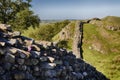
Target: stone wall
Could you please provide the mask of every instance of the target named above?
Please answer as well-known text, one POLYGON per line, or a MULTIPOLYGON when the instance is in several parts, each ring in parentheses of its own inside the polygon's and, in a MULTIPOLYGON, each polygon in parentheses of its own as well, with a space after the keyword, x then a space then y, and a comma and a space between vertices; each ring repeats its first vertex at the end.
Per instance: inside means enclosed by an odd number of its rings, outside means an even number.
POLYGON ((82 52, 83 54, 82 46, 83 32, 83 22, 77 21, 76 23, 74 35, 73 45, 73 49, 74 55, 76 55, 77 58, 83 58, 82 52))
POLYGON ((71 52, 69 52, 65 49, 59 48, 55 46, 52 44, 49 46, 44 47, 44 46, 40 44, 35 42, 34 39, 29 38, 24 36, 21 36, 21 33, 17 31, 15 32, 9 29, 7 25, 3 25, 5 26, 0 26, 0 80, 108 80, 103 74, 99 72, 93 67, 89 64, 85 63, 83 60, 76 58, 76 56, 71 52))

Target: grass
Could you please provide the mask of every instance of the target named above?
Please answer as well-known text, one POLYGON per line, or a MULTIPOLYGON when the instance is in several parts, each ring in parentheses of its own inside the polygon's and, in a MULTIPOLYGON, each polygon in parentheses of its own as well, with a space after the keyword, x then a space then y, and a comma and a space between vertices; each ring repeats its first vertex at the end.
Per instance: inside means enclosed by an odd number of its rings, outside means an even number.
POLYGON ((108 16, 102 19, 103 24, 104 22, 104 27, 108 27, 109 26, 114 27, 114 30, 120 30, 120 17, 112 16, 108 16))
POLYGON ((53 37, 63 29, 61 28, 63 28, 70 22, 67 20, 64 21, 52 23, 48 23, 50 24, 46 23, 45 25, 45 23, 36 28, 35 29, 31 27, 27 30, 24 31, 23 35, 34 38, 34 39, 39 40, 52 41, 52 37, 53 37))
POLYGON ((115 51, 111 51, 112 46, 113 47, 117 50, 120 51, 119 49, 120 45, 119 41, 120 39, 118 36, 120 36, 119 33, 120 32, 114 32, 107 30, 106 30, 102 27, 98 27, 94 25, 90 24, 85 24, 84 27, 84 35, 83 44, 83 48, 84 54, 83 52, 84 58, 84 60, 89 63, 95 67, 96 67, 97 70, 102 72, 104 74, 109 78, 112 80, 120 80, 120 56, 119 52, 115 51), (100 52, 93 49, 89 49, 89 46, 91 46, 93 42, 100 43, 102 45, 102 49, 105 50, 104 54, 100 52))
POLYGON ((67 33, 71 35, 67 36, 69 37, 69 39, 61 40, 60 37, 61 36, 60 32, 52 38, 53 41, 58 42, 58 44, 61 48, 61 46, 68 49, 68 50, 72 50, 73 40, 75 27, 75 21, 72 21, 72 22, 65 27, 64 26, 64 31, 69 32, 67 33), (66 42, 64 45, 63 42, 66 42), (67 44, 66 45, 66 43, 67 43, 67 44))
POLYGON ((120 25, 120 17, 112 16, 108 16, 102 19, 103 21, 111 23, 116 25, 120 25))
POLYGON ((72 50, 72 45, 73 41, 70 39, 68 40, 62 40, 58 42, 58 47, 63 48, 65 48, 69 50, 72 50))

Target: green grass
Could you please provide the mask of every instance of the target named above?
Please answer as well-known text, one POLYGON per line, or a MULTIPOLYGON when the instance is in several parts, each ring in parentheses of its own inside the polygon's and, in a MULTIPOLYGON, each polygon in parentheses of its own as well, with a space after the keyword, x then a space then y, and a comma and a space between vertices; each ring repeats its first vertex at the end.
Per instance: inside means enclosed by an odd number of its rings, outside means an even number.
POLYGON ((111 26, 117 29, 117 30, 120 29, 120 17, 112 16, 108 16, 102 19, 103 24, 104 22, 104 27, 111 26))
POLYGON ((102 20, 106 22, 112 23, 118 25, 120 25, 120 17, 112 16, 108 16, 102 19, 102 20))
POLYGON ((119 51, 120 43, 119 32, 115 32, 107 30, 102 27, 98 27, 94 25, 90 24, 85 24, 84 27, 84 35, 83 44, 83 48, 84 54, 83 52, 84 58, 85 62, 86 61, 95 67, 96 67, 97 70, 102 72, 104 74, 109 78, 112 80, 120 80, 120 54, 116 51, 111 51, 111 48, 115 49, 119 51), (89 47, 94 43, 92 42, 99 43, 102 45, 102 49, 106 51, 103 53, 97 51, 93 49, 89 49, 89 47))
POLYGON ((67 25, 66 27, 64 27, 64 31, 67 31, 70 34, 69 39, 66 40, 62 40, 60 39, 61 34, 59 33, 56 35, 52 39, 54 42, 58 42, 58 45, 61 47, 62 46, 63 48, 67 48, 68 50, 72 50, 72 45, 73 45, 74 31, 75 30, 75 21, 72 21, 70 24, 67 25), (62 42, 66 42, 64 45, 62 42), (67 44, 66 44, 67 43, 67 44))
POLYGON ((63 29, 61 28, 64 28, 67 24, 68 26, 69 21, 67 20, 64 21, 52 23, 49 23, 48 25, 48 23, 40 25, 39 27, 35 28, 35 29, 31 27, 27 30, 24 31, 23 35, 34 38, 34 39, 39 40, 52 41, 52 37, 53 37, 63 29))
POLYGON ((73 43, 72 39, 68 39, 70 40, 62 40, 58 42, 58 47, 63 48, 65 48, 69 50, 72 50, 72 43, 73 43))

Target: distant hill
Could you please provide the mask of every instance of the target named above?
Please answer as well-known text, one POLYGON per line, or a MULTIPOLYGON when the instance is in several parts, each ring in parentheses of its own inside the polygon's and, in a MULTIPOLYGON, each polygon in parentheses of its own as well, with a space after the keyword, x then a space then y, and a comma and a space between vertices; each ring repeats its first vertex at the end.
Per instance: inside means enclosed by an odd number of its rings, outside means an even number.
POLYGON ((120 17, 112 16, 108 16, 102 19, 103 20, 109 22, 111 22, 117 25, 120 25, 120 17))
POLYGON ((53 23, 62 21, 64 20, 41 20, 42 23, 53 23))

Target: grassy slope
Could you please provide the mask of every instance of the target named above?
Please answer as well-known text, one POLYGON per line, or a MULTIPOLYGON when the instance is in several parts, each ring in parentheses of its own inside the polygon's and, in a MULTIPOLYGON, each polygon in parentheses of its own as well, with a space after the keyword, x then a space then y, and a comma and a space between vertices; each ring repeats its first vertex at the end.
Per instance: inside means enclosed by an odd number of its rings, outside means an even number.
POLYGON ((85 24, 84 27, 84 40, 83 40, 85 44, 83 44, 84 57, 85 61, 86 61, 96 67, 97 69, 98 70, 105 74, 106 76, 112 80, 120 80, 120 52, 119 54, 120 48, 119 50, 120 46, 120 42, 119 44, 120 39, 119 36, 120 36, 119 32, 114 32, 103 29, 105 28, 98 27, 94 25, 90 24, 85 24), (100 43, 102 46, 103 51, 104 49, 104 53, 101 53, 95 50, 91 49, 89 49, 89 45, 90 46, 95 43, 100 43), (113 51, 111 50, 116 49, 113 51))
POLYGON ((59 40, 58 46, 60 47, 64 47, 68 49, 68 50, 72 50, 72 47, 73 43, 72 45, 73 41, 74 33, 75 25, 75 21, 73 21, 69 24, 71 25, 67 24, 70 26, 66 26, 64 29, 69 32, 70 35, 68 40, 64 40, 60 41, 60 36, 59 38, 60 34, 61 33, 59 33, 52 38, 53 41, 58 42, 59 40), (65 41, 67 44, 64 44, 65 41), (66 27, 67 27, 67 28, 66 29, 66 27))
POLYGON ((108 16, 102 19, 102 20, 106 22, 107 22, 109 23, 107 24, 112 23, 116 25, 120 25, 120 17, 112 16, 108 16))
POLYGON ((35 28, 35 29, 31 27, 27 30, 24 31, 23 35, 34 38, 34 39, 39 40, 52 41, 52 37, 53 37, 63 29, 61 28, 63 28, 67 25, 69 25, 67 24, 71 21, 65 20, 64 21, 52 23, 42 23, 39 27, 35 28))

